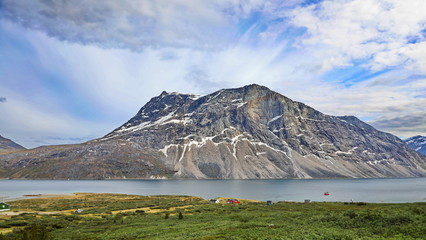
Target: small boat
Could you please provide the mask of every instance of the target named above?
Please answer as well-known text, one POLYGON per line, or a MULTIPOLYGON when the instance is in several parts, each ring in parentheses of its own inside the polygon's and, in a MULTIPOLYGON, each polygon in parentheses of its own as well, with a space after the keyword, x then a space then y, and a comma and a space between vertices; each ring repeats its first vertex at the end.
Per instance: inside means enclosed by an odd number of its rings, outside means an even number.
POLYGON ((326 196, 330 195, 330 193, 328 192, 324 192, 325 197, 326 196))

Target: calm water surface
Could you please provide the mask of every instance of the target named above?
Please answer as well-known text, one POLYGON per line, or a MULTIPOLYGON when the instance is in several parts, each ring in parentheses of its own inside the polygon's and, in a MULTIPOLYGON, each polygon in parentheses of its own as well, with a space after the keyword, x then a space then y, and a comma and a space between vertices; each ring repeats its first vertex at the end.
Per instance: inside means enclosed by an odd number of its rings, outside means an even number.
POLYGON ((18 198, 28 194, 64 194, 78 192, 109 193, 118 193, 144 195, 186 195, 197 196, 207 199, 218 197, 241 198, 248 199, 280 201, 288 200, 297 201, 303 201, 307 199, 314 201, 343 201, 388 202, 396 203, 409 202, 424 202, 426 197, 426 178, 412 178, 408 179, 349 179, 311 180, 67 180, 0 180, 0 201, 18 198), (330 196, 324 196, 323 192, 329 192, 330 196))

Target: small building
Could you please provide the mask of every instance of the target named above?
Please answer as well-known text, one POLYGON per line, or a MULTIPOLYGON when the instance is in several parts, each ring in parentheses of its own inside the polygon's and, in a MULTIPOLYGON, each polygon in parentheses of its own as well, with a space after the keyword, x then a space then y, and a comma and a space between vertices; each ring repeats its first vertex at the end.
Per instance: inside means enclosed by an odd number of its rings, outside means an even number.
POLYGON ((79 209, 75 210, 75 213, 79 214, 83 212, 83 209, 79 209))
POLYGON ((3 202, 0 202, 0 210, 9 210, 10 209, 10 205, 7 204, 3 202))
POLYGON ((228 204, 240 204, 240 201, 237 199, 229 199, 225 202, 228 204))
POLYGON ((210 199, 210 203, 218 203, 221 201, 218 199, 210 199))
POLYGON ((267 200, 266 205, 267 206, 272 205, 272 201, 271 200, 267 200))

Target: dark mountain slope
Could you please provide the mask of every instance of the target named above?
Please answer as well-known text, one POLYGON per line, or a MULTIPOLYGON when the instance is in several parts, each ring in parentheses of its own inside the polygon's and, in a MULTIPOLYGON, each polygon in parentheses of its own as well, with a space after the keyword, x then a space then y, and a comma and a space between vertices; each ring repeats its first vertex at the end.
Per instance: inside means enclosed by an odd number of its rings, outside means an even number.
POLYGON ((24 147, 16 143, 9 139, 5 138, 1 136, 0 137, 0 153, 3 152, 8 152, 20 150, 25 149, 24 147))

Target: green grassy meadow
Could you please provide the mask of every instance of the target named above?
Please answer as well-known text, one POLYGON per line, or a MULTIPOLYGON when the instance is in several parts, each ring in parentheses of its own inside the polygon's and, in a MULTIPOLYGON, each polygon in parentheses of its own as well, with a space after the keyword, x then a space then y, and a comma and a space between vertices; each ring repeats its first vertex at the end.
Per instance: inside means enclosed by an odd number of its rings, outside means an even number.
POLYGON ((307 203, 281 202, 266 206, 264 202, 244 201, 238 205, 219 203, 213 204, 201 198, 186 196, 142 196, 111 194, 96 194, 78 193, 80 194, 22 200, 11 202, 12 208, 8 215, 4 212, 0 213, 0 239, 62 239, 82 240, 99 239, 215 239, 355 239, 426 239, 426 203, 392 204, 354 203, 325 203, 321 202, 307 203), (83 213, 73 213, 77 209, 82 209, 83 213))

